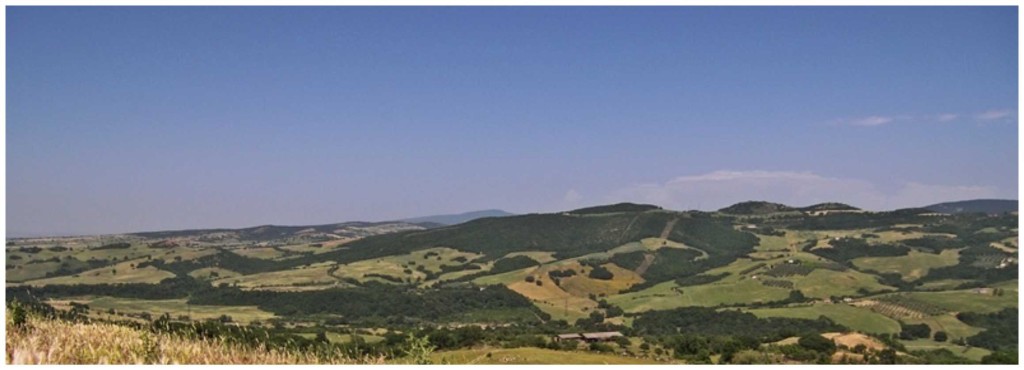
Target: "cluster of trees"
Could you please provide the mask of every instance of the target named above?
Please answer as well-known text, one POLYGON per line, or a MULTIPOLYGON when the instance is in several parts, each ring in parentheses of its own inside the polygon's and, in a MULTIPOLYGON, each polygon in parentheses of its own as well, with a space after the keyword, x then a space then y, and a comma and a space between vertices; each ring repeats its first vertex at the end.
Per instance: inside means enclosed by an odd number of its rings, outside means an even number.
POLYGON ((613 254, 608 260, 616 265, 629 270, 636 270, 645 261, 645 255, 649 252, 643 251, 637 251, 633 252, 613 254))
POLYGON ((720 362, 727 363, 731 362, 736 353, 745 349, 757 349, 761 343, 757 338, 745 335, 731 336, 718 335, 714 336, 708 336, 689 333, 667 337, 664 342, 667 348, 672 349, 674 357, 686 360, 687 363, 696 364, 711 364, 710 355, 721 355, 720 362))
POLYGON ((441 245, 460 250, 485 254, 484 262, 527 248, 531 250, 555 252, 556 257, 560 259, 575 257, 594 252, 608 250, 625 241, 657 236, 671 215, 666 213, 624 213, 598 217, 583 217, 559 214, 536 214, 496 218, 484 218, 445 228, 433 229, 428 232, 412 231, 373 236, 348 243, 346 249, 280 262, 284 265, 308 264, 318 259, 328 259, 344 263, 407 253, 441 245), (635 217, 638 221, 623 234, 635 217))
POLYGON ((106 296, 152 300, 186 298, 191 292, 208 289, 213 289, 208 285, 198 281, 189 276, 168 278, 157 284, 131 283, 125 284, 102 284, 48 285, 36 287, 30 286, 6 286, 7 297, 12 297, 22 300, 27 300, 33 297, 106 296))
POLYGON ((106 244, 93 248, 95 250, 104 250, 123 249, 127 249, 131 247, 131 244, 126 242, 118 242, 114 243, 106 244))
POLYGON ((190 303, 213 305, 253 305, 282 316, 303 316, 327 314, 341 316, 350 323, 370 318, 400 317, 406 319, 431 321, 447 316, 478 310, 495 309, 511 309, 536 310, 529 300, 500 285, 484 287, 448 287, 429 289, 416 289, 370 282, 361 287, 298 292, 246 291, 231 287, 221 287, 196 291, 191 296, 190 303))
POLYGON ((453 282, 464 282, 473 280, 481 276, 496 274, 518 270, 529 267, 541 265, 539 262, 527 256, 519 255, 500 259, 495 262, 490 270, 466 275, 450 280, 453 282))
MULTIPOLYGON (((998 259, 1009 256, 986 244, 973 246, 961 250, 958 264, 951 266, 940 267, 930 269, 927 275, 917 281, 919 283, 941 280, 952 279, 975 280, 975 285, 985 285, 1003 281, 1018 279, 1018 269, 1014 266, 1010 268, 994 268, 977 263, 980 259, 993 258, 998 259)), ((962 286, 965 288, 974 286, 962 286)))
POLYGON ((897 224, 921 224, 932 222, 932 217, 920 215, 930 211, 919 212, 898 210, 889 212, 854 213, 831 213, 821 216, 780 219, 774 226, 797 230, 839 230, 862 229, 885 227, 897 224))
POLYGON ((645 204, 623 203, 618 203, 618 204, 599 206, 578 209, 567 212, 571 214, 581 215, 592 214, 619 213, 624 212, 642 212, 661 209, 661 207, 645 204))
POLYGON ((583 331, 599 332, 606 331, 625 331, 629 328, 620 325, 605 323, 604 321, 607 316, 603 313, 599 311, 593 311, 586 317, 577 319, 573 324, 576 329, 583 331))
POLYGON ((601 280, 610 280, 614 278, 614 274, 602 265, 594 265, 588 274, 589 278, 601 280))
POLYGON ((776 229, 770 226, 765 226, 749 229, 754 233, 762 235, 771 236, 785 236, 785 231, 776 229))
POLYGON ((1006 308, 1000 311, 987 314, 983 314, 971 312, 963 312, 958 314, 957 318, 961 321, 971 326, 985 328, 986 330, 978 334, 967 338, 967 343, 973 346, 985 348, 995 351, 1006 350, 1016 350, 1018 343, 1018 308, 1006 308))
POLYGON ((946 249, 958 249, 966 246, 964 240, 958 238, 942 237, 928 236, 926 237, 903 240, 902 243, 908 246, 927 250, 933 253, 938 253, 946 249))
POLYGON ((683 277, 675 279, 676 284, 681 287, 685 286, 689 286, 702 285, 712 283, 721 280, 730 275, 727 271, 719 274, 707 275, 702 274, 683 277))
MULTIPOLYGON (((715 262, 708 259, 697 259, 701 253, 691 249, 661 248, 654 252, 654 260, 643 274, 645 282, 631 287, 628 291, 638 291, 662 282, 695 275, 708 270, 715 262)), ((631 252, 620 258, 633 259, 637 258, 629 255, 640 255, 641 260, 644 252, 631 252)), ((620 255, 614 255, 610 261, 616 262, 620 255)))
POLYGON ((910 249, 904 246, 887 244, 877 245, 869 245, 864 239, 844 237, 828 241, 832 248, 820 248, 809 251, 814 254, 835 261, 849 264, 852 259, 863 257, 882 257, 903 256, 909 254, 910 249))
MULTIPOLYGON (((910 340, 922 338, 923 339, 927 339, 932 337, 931 328, 926 324, 911 324, 900 322, 901 330, 899 334, 899 338, 905 340, 910 340)), ((946 336, 944 332, 942 336, 946 336)))

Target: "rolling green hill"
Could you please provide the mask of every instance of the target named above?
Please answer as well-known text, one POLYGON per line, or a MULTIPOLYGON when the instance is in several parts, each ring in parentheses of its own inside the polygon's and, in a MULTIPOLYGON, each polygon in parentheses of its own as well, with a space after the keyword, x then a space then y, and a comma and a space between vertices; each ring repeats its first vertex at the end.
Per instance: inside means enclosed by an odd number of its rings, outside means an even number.
MULTIPOLYGON (((775 342, 810 332, 853 339, 862 333, 887 346, 907 345, 901 361, 981 361, 981 357, 1001 358, 1009 351, 1002 327, 1017 319, 1004 310, 1017 310, 1017 215, 968 213, 944 215, 929 211, 866 212, 840 203, 824 203, 799 209, 769 202, 744 202, 716 212, 672 211, 653 205, 623 203, 556 213, 486 217, 446 226, 402 222, 283 226, 142 233, 97 237, 10 239, 6 246, 7 300, 72 310, 77 318, 135 325, 240 325, 266 331, 268 337, 311 346, 342 337, 346 342, 330 345, 363 354, 401 359, 410 334, 426 336, 439 353, 472 363, 488 363, 514 355, 520 363, 549 362, 560 351, 590 351, 602 362, 703 362, 705 352, 727 363, 737 351, 764 353, 779 361, 809 362, 807 354, 775 342), (552 333, 621 332, 625 339, 592 345, 555 342, 552 333), (496 351, 498 347, 532 347, 538 350, 496 351), (679 313, 693 314, 697 319, 678 319, 679 313), (946 341, 931 338, 941 331, 946 341), (960 355, 940 351, 958 348, 960 355), (968 353, 966 343, 980 348, 968 353)), ((858 357, 866 363, 881 357, 858 357)))
POLYGON ((951 214, 964 213, 993 213, 1016 212, 1018 209, 1018 200, 988 199, 979 199, 977 200, 970 200, 953 202, 940 203, 922 207, 935 212, 951 214))
POLYGON ((781 212, 795 211, 796 208, 781 204, 761 201, 747 201, 728 206, 717 211, 721 213, 740 215, 760 215, 781 212))

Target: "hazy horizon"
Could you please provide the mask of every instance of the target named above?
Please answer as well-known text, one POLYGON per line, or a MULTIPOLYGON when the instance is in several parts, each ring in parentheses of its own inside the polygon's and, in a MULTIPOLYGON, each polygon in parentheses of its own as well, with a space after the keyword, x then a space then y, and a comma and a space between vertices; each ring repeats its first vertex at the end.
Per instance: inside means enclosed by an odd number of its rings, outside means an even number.
POLYGON ((7 234, 102 234, 143 231, 390 220, 491 209, 520 213, 547 212, 628 201, 681 210, 713 210, 748 199, 802 206, 833 200, 876 211, 971 199, 1018 199, 1017 14, 1016 7, 660 8, 377 8, 7 7, 7 234))

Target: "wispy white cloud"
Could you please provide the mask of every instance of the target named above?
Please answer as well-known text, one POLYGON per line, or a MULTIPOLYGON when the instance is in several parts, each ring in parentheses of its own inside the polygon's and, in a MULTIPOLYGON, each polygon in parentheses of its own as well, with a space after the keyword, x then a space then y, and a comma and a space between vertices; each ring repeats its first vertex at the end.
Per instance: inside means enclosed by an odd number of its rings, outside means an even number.
POLYGON ((888 124, 896 120, 892 117, 872 116, 850 121, 850 124, 858 126, 878 126, 888 124))
POLYGON ((977 120, 988 121, 997 120, 1010 117, 1014 112, 1008 109, 1003 109, 1001 110, 991 110, 980 113, 974 116, 977 120))
POLYGON ((909 182, 892 192, 884 192, 871 182, 862 179, 828 177, 808 172, 780 171, 737 171, 721 170, 694 176, 681 176, 662 183, 633 185, 614 192, 605 200, 609 202, 628 201, 651 203, 674 209, 692 209, 713 210, 743 201, 758 200, 778 202, 795 206, 804 206, 817 203, 834 201, 846 203, 869 210, 886 210, 924 205, 953 200, 997 197, 997 188, 986 186, 957 186, 926 184, 909 182))
POLYGON ((566 193, 563 198, 563 202, 570 204, 574 204, 578 203, 582 200, 582 196, 579 192, 574 189, 569 189, 566 193))
POLYGON ((963 117, 972 117, 978 121, 993 121, 1010 119, 1016 115, 1016 111, 1012 109, 994 109, 975 114, 964 114, 947 112, 945 113, 915 116, 909 115, 898 115, 894 116, 882 115, 876 115, 854 118, 842 118, 831 121, 832 125, 871 127, 875 127, 887 125, 900 122, 918 122, 922 123, 933 122, 939 122, 943 123, 956 121, 963 117))
POLYGON ((871 116, 867 117, 839 119, 833 121, 833 124, 855 126, 879 126, 891 123, 897 120, 897 117, 881 116, 871 116))

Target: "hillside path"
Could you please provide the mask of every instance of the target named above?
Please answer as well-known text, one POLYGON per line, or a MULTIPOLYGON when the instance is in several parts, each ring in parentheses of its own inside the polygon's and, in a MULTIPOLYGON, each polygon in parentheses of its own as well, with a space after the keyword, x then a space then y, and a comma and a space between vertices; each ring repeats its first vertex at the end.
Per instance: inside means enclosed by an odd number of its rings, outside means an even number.
MULTIPOLYGON (((642 276, 655 260, 655 255, 652 253, 646 253, 644 256, 644 261, 633 271, 638 275, 642 276)), ((664 239, 666 240, 671 233, 674 227, 678 220, 678 218, 675 218, 670 221, 666 223, 665 227, 660 235, 660 239, 664 239)))
POLYGON ((634 272, 638 275, 642 277, 643 275, 653 262, 655 258, 655 254, 648 253, 644 255, 644 261, 638 266, 634 272))
POLYGON ((675 224, 677 223, 679 219, 678 218, 674 218, 666 224, 660 236, 661 239, 667 239, 668 237, 671 233, 673 229, 675 224))
POLYGON ((626 236, 628 231, 635 222, 639 217, 641 215, 637 215, 632 218, 632 219, 620 236, 620 243, 624 240, 626 236))

